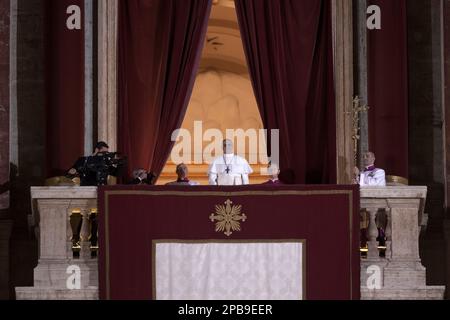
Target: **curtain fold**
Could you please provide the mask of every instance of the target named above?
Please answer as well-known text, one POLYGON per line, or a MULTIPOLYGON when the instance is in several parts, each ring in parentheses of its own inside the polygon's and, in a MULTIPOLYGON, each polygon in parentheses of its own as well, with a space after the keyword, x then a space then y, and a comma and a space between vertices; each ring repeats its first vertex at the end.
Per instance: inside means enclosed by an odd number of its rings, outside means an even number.
POLYGON ((408 178, 408 70, 407 47, 407 0, 370 0, 368 5, 378 5, 381 10, 381 30, 368 30, 368 103, 370 107, 369 114, 369 147, 375 153, 377 166, 385 169, 387 174, 400 176, 408 178))
MULTIPOLYGON (((46 177, 64 175, 77 158, 84 154, 84 114, 85 108, 84 93, 84 83, 85 79, 84 70, 84 28, 69 30, 65 25, 70 15, 67 14, 67 8, 72 5, 80 6, 81 14, 84 10, 84 0, 45 0, 46 27, 45 36, 45 65, 46 117, 46 177)), ((83 16, 81 23, 83 26, 83 16)))
POLYGON ((189 1, 167 0, 119 0, 119 52, 118 81, 119 121, 118 125, 119 150, 127 155, 129 172, 135 168, 141 167, 153 171, 159 176, 170 154, 173 144, 171 140, 172 132, 181 126, 191 94, 203 45, 211 7, 211 0, 193 0, 189 1))
POLYGON ((257 102, 265 128, 269 130, 280 129, 280 164, 281 168, 294 170, 296 183, 318 184, 323 183, 336 183, 336 132, 332 37, 331 22, 331 0, 286 0, 272 1, 250 0, 235 0, 236 8, 247 60, 257 102))

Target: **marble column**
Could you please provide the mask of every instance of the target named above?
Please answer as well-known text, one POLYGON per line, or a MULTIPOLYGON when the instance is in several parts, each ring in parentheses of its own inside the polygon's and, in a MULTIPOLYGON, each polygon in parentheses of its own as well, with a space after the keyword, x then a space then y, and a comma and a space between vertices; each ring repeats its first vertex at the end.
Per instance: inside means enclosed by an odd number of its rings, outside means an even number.
POLYGON ((98 99, 98 140, 103 140, 108 142, 111 150, 117 150, 117 60, 118 6, 118 0, 99 0, 98 3, 98 99))
MULTIPOLYGON (((355 58, 354 66, 355 70, 354 73, 355 95, 359 96, 362 105, 367 105, 368 101, 367 74, 367 0, 358 0, 353 2, 353 10, 355 11, 354 18, 355 16, 354 25, 354 60, 355 58)), ((361 155, 369 150, 368 135, 368 113, 367 112, 360 114, 360 136, 358 152, 360 159, 359 167, 363 167, 361 155)))
POLYGON ((351 183, 352 177, 352 171, 355 164, 354 160, 352 134, 352 120, 349 111, 351 110, 353 99, 353 34, 353 9, 351 0, 334 0, 332 3, 332 12, 333 40, 336 98, 336 135, 337 139, 336 143, 337 147, 337 184, 346 184, 351 183))
POLYGON ((84 144, 84 151, 85 155, 90 155, 93 150, 93 140, 94 132, 93 134, 94 127, 93 123, 94 117, 94 103, 93 99, 94 95, 94 53, 94 4, 92 0, 84 0, 84 19, 85 59, 85 106, 84 123, 85 127, 84 144))

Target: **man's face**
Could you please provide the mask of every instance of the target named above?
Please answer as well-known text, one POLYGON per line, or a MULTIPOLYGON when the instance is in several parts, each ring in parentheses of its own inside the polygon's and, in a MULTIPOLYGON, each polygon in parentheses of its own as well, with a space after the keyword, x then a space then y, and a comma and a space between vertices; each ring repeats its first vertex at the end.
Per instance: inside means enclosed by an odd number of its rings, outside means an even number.
POLYGON ((233 144, 231 140, 224 140, 223 143, 223 152, 226 154, 232 154, 233 152, 233 144))
POLYGON ((109 149, 105 147, 100 147, 102 148, 96 148, 95 150, 95 154, 102 153, 107 153, 109 149))
POLYGON ((373 153, 371 152, 366 152, 368 153, 364 153, 363 158, 363 163, 366 167, 374 165, 375 159, 375 157, 373 153))

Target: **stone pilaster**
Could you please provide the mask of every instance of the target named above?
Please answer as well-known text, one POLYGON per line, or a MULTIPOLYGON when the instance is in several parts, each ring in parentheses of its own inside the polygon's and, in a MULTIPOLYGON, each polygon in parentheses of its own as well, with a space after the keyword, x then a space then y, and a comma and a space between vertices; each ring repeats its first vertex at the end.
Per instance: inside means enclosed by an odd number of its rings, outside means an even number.
POLYGON ((10 48, 9 44, 10 34, 10 8, 9 1, 1 1, 0 4, 0 219, 5 217, 9 208, 9 188, 8 184, 9 178, 9 96, 9 56, 10 48))
MULTIPOLYGON (((28 232, 28 217, 31 212, 30 199, 30 185, 43 185, 45 177, 45 121, 45 65, 44 56, 45 32, 44 9, 46 1, 38 0, 2 0, 1 3, 8 3, 10 7, 10 48, 9 52, 10 70, 10 153, 11 171, 10 216, 14 222, 10 240, 9 271, 10 292, 13 293, 14 286, 25 286, 33 284, 33 270, 37 262, 37 247, 35 239, 28 232)), ((2 57, 1 62, 5 61, 2 57)))
POLYGON ((9 284, 10 280, 9 271, 9 263, 10 265, 9 255, 10 239, 12 227, 12 221, 8 220, 10 203, 9 194, 10 185, 9 182, 9 138, 9 85, 10 81, 9 74, 10 32, 10 5, 9 1, 1 1, 0 4, 0 300, 5 299, 9 299, 9 284))
POLYGON ((442 11, 442 17, 443 33, 442 37, 443 49, 443 88, 444 92, 443 96, 444 130, 444 152, 445 192, 445 205, 446 211, 444 223, 445 253, 444 251, 445 260, 446 286, 447 284, 446 298, 450 300, 450 213, 449 209, 450 197, 450 122, 450 0, 443 0, 442 11))
MULTIPOLYGON (((368 101, 367 72, 367 0, 357 0, 353 2, 354 18, 355 16, 354 25, 354 68, 355 66, 354 75, 355 95, 359 96, 362 105, 367 105, 368 101)), ((358 151, 360 158, 363 153, 369 151, 368 138, 368 112, 360 114, 360 138, 358 151)), ((361 168, 363 163, 358 163, 361 168)))
POLYGON ((352 121, 350 113, 353 101, 353 17, 352 0, 341 0, 339 1, 332 1, 333 33, 333 40, 335 79, 336 101, 336 135, 337 139, 336 143, 337 151, 337 184, 346 184, 351 183, 352 177, 352 169, 354 166, 354 159, 352 135, 352 121))
POLYGON ((85 54, 85 106, 84 122, 85 126, 84 145, 84 149, 85 155, 89 155, 93 152, 94 123, 93 125, 94 117, 94 65, 94 11, 94 1, 90 0, 84 0, 84 34, 85 46, 84 50, 85 54))
POLYGON ((98 139, 107 141, 111 150, 117 150, 117 45, 118 23, 118 0, 99 0, 98 3, 98 99, 98 139))
MULTIPOLYGON (((443 59, 443 77, 444 81, 443 85, 444 91, 443 99, 444 111, 444 130, 445 128, 444 136, 445 144, 444 142, 445 170, 446 175, 445 178, 445 202, 447 208, 449 207, 450 193, 450 183, 449 185, 450 177, 450 130, 450 81, 450 0, 443 0, 443 12, 442 16, 443 32, 443 41, 444 46, 443 50, 444 54, 443 59)), ((447 209, 446 218, 450 220, 450 213, 447 209)))

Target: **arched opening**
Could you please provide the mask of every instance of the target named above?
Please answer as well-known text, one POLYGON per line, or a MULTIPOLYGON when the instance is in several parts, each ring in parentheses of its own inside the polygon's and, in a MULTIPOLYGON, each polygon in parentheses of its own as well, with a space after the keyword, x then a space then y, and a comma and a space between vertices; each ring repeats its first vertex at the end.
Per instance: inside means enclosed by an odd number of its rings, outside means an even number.
MULTIPOLYGON (((207 174, 209 162, 202 156, 213 140, 208 141, 208 132, 220 132, 225 138, 227 129, 236 130, 241 129, 245 136, 245 149, 238 150, 237 139, 235 141, 235 152, 247 158, 254 171, 250 178, 250 184, 256 184, 266 181, 267 177, 261 174, 261 169, 267 166, 267 157, 265 148, 261 145, 260 136, 263 126, 254 94, 248 70, 235 8, 233 0, 215 0, 213 4, 206 37, 199 68, 191 98, 182 126, 182 130, 189 133, 191 137, 189 154, 182 157, 184 161, 172 154, 162 172, 157 184, 165 184, 176 179, 176 165, 182 161, 189 166, 189 178, 201 184, 208 184, 207 174), (255 143, 255 139, 250 142, 249 136, 254 136, 258 145, 250 145, 255 143), (259 154, 255 154, 255 148, 257 149, 259 154)), ((180 141, 176 144, 174 149, 180 149, 178 144, 184 141, 180 141)), ((220 152, 215 155, 220 157, 220 152)))

